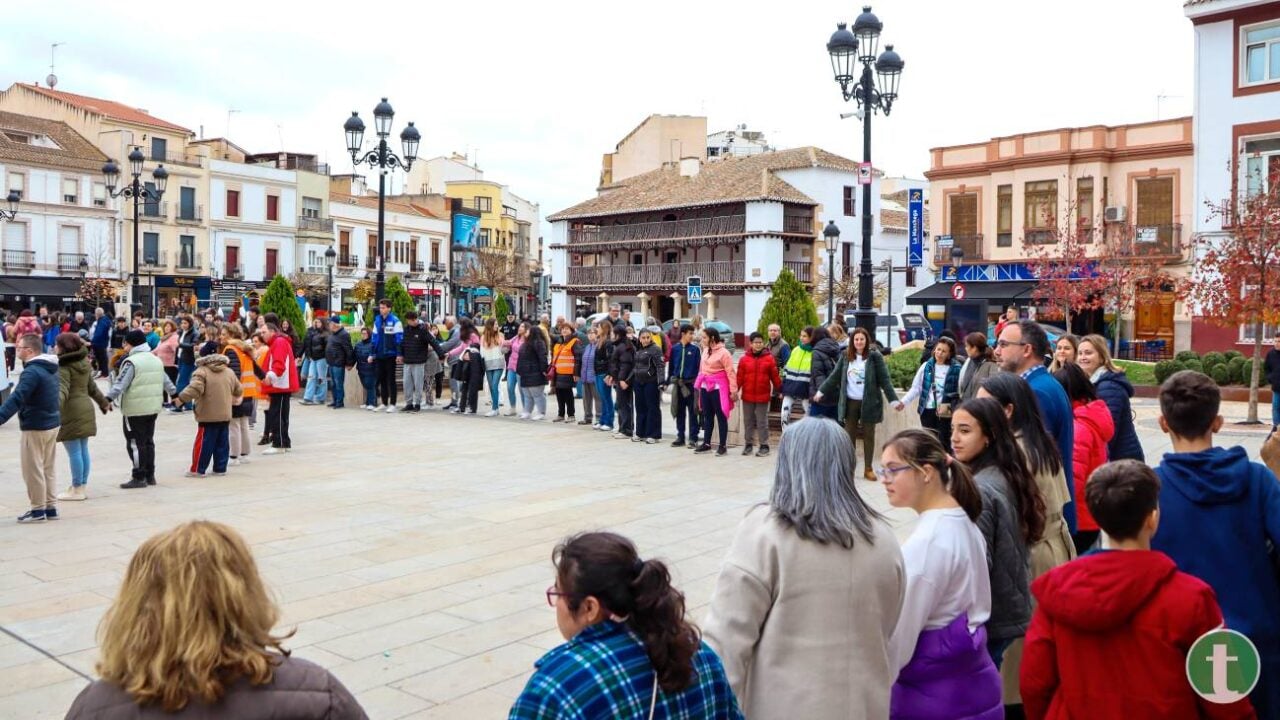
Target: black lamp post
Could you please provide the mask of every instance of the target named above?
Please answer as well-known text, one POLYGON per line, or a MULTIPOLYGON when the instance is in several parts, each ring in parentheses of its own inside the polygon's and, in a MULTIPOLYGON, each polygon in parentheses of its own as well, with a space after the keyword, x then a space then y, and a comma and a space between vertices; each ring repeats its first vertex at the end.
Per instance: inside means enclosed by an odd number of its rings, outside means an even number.
POLYGON ((140 180, 143 168, 144 156, 139 147, 135 147, 128 155, 131 178, 130 183, 116 190, 120 177, 120 170, 114 160, 108 160, 102 169, 108 194, 113 198, 123 197, 133 200, 133 221, 132 244, 133 250, 131 303, 139 303, 140 287, 139 262, 139 206, 143 201, 158 203, 167 186, 168 173, 161 163, 152 173, 155 186, 154 191, 146 187, 140 180))
POLYGON ((0 209, 0 219, 12 221, 17 216, 18 206, 20 199, 20 195, 16 190, 12 190, 8 193, 7 200, 8 210, 0 209))
MULTIPOLYGON (((891 44, 877 57, 878 40, 883 26, 868 6, 864 6, 851 31, 841 22, 826 45, 831 59, 835 80, 840 86, 845 101, 853 99, 862 109, 863 133, 863 163, 871 163, 871 117, 877 109, 887 116, 898 93, 898 87, 904 63, 891 44), (856 63, 861 63, 860 75, 855 79, 856 63), (873 65, 878 82, 873 77, 873 65)), ((871 184, 862 185, 862 243, 859 276, 858 306, 855 312, 857 325, 874 334, 877 314, 873 306, 873 275, 871 259, 871 184)))
POLYGON ((384 227, 385 187, 387 171, 398 167, 408 172, 417 156, 421 135, 411 121, 400 135, 403 151, 403 159, 391 152, 386 141, 390 134, 394 111, 385 96, 374 109, 375 127, 379 145, 360 157, 365 126, 355 110, 344 124, 347 146, 355 165, 366 164, 379 170, 377 264, 375 286, 376 300, 382 300, 384 288, 384 248, 386 240, 384 227))
POLYGON ((332 296, 333 276, 333 272, 336 256, 336 250, 331 246, 326 249, 324 254, 328 275, 328 282, 326 300, 326 308, 332 316, 333 312, 332 296))
POLYGON ((823 231, 824 239, 828 256, 828 313, 827 320, 828 324, 835 321, 834 312, 834 258, 836 249, 839 244, 840 230, 833 220, 829 220, 823 231))

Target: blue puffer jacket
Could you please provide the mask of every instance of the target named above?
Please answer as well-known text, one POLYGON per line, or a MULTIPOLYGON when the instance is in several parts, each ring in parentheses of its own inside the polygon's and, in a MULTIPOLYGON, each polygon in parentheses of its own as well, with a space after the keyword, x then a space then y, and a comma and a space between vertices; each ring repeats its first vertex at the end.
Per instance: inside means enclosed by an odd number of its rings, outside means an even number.
POLYGON ((57 428, 61 425, 60 406, 60 386, 58 362, 56 356, 44 354, 26 363, 15 388, 0 409, 0 425, 4 424, 16 413, 19 418, 19 426, 22 431, 39 431, 57 428))
POLYGON ((1104 401, 1111 413, 1115 427, 1115 433, 1108 445, 1108 460, 1130 459, 1145 462, 1144 452, 1137 435, 1130 400, 1134 395, 1134 388, 1124 373, 1120 372, 1104 371, 1095 382, 1096 391, 1100 399, 1104 401))
POLYGON ((110 318, 104 315, 95 322, 91 343, 94 347, 104 348, 108 347, 110 339, 112 322, 110 318))
POLYGON ((378 359, 394 358, 400 355, 403 338, 403 326, 399 318, 393 313, 388 313, 385 319, 380 313, 375 316, 373 327, 372 340, 375 351, 373 355, 378 359))
POLYGON ((368 340, 362 340, 355 345, 354 349, 356 360, 356 365, 357 371, 362 380, 367 380, 372 381, 376 376, 376 366, 368 360, 375 354, 374 342, 370 339, 368 340))

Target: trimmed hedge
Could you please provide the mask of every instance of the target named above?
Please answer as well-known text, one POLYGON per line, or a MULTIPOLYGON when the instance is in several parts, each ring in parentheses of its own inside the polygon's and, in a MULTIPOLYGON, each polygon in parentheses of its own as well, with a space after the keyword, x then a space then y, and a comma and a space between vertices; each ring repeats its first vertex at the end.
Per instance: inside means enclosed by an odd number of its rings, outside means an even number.
POLYGON ((1230 381, 1230 376, 1227 366, 1220 365, 1213 366, 1209 375, 1220 386, 1227 385, 1230 381))
POLYGON ((1200 360, 1200 356, 1196 352, 1187 350, 1189 351, 1180 351, 1175 355, 1174 360, 1180 362, 1186 362, 1189 360, 1200 360))
POLYGON ((909 388, 920 365, 921 349, 898 349, 885 358, 894 388, 909 388))
POLYGON ((1163 384, 1166 379, 1177 372, 1187 368, 1182 363, 1176 360, 1164 360, 1156 363, 1154 369, 1155 377, 1157 384, 1163 384))
POLYGON ((1185 369, 1200 372, 1209 373, 1213 368, 1222 366, 1219 364, 1210 364, 1207 360, 1203 363, 1197 359, 1189 359, 1181 362, 1185 369))

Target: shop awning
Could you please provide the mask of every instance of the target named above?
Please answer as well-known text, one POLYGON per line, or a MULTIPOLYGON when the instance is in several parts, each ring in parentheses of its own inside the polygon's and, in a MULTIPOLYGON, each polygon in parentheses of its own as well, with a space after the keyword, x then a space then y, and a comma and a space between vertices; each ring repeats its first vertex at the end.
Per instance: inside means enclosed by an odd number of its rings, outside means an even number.
MULTIPOLYGON (((972 281, 963 283, 966 300, 985 300, 995 302, 1007 302, 1030 299, 1030 295, 1037 283, 1022 281, 972 281)), ((952 299, 952 289, 955 282, 939 282, 907 296, 906 302, 910 304, 927 305, 941 304, 952 299)))
POLYGON ((80 279, 35 277, 1 277, 0 282, 0 296, 18 296, 44 298, 74 298, 80 289, 80 279))

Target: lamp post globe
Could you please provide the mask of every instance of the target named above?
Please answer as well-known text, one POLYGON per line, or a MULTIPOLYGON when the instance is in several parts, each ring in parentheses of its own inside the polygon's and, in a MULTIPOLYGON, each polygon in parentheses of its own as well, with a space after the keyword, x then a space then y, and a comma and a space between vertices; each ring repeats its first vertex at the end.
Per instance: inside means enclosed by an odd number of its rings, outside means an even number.
POLYGON ((331 315, 333 311, 332 298, 333 270, 336 256, 336 252, 331 244, 326 250, 324 254, 327 270, 328 280, 326 300, 326 309, 331 315))
POLYGON ((130 173, 136 177, 141 175, 142 171, 142 166, 145 158, 139 147, 135 146, 127 157, 130 165, 130 173))
POLYGON ((375 107, 373 112, 375 119, 375 130, 378 136, 382 138, 387 138, 390 134, 390 128, 395 112, 385 96, 375 107))
POLYGON ((153 172, 152 175, 156 188, 156 192, 162 195, 167 188, 168 172, 163 165, 159 165, 153 172))
POLYGON ((354 155, 359 152, 363 145, 363 136, 365 129, 364 123, 359 117, 357 112, 353 111, 351 115, 344 124, 344 130, 346 137, 347 148, 350 154, 354 155))
POLYGON ((8 212, 3 216, 10 220, 12 220, 16 216, 20 199, 20 194, 15 190, 11 190, 6 197, 8 212))
POLYGON ((834 309, 834 285, 836 281, 834 270, 834 256, 839 243, 840 230, 833 220, 829 220, 823 231, 824 240, 828 257, 828 304, 827 323, 835 322, 834 309))
POLYGON ((114 192, 119 182, 120 170, 114 160, 108 160, 101 170, 104 178, 104 184, 109 192, 114 192))

